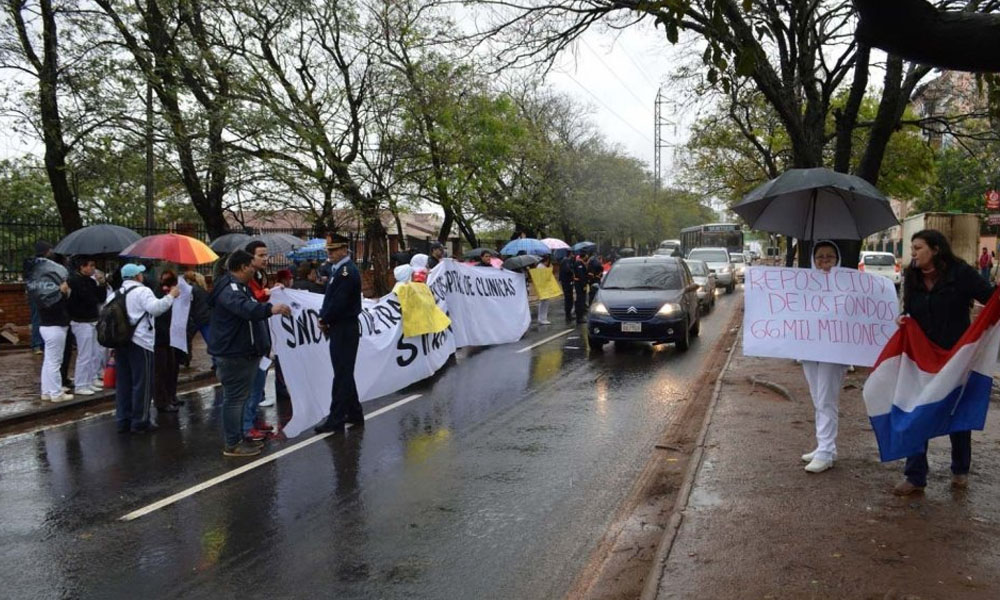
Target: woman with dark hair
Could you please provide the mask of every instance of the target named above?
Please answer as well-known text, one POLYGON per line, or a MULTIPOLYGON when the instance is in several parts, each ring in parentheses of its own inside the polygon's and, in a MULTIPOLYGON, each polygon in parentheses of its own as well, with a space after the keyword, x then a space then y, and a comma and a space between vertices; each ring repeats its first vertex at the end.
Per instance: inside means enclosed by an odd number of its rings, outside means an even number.
MULTIPOLYGON (((970 312, 974 299, 986 304, 994 288, 980 276, 976 269, 954 255, 946 237, 938 230, 921 230, 911 237, 912 262, 904 272, 903 291, 903 318, 913 318, 929 340, 945 350, 952 348, 970 325, 970 312)), ((971 431, 950 433, 952 452, 952 487, 966 488, 971 461, 971 431)), ((907 458, 904 471, 905 479, 894 488, 894 494, 903 496, 924 490, 929 469, 925 452, 907 458)))

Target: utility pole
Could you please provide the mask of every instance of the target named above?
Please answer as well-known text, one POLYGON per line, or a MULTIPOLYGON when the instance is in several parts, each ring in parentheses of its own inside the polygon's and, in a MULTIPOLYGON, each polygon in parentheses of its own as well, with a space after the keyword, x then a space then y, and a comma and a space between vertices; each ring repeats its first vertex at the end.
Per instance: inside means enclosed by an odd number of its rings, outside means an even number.
POLYGON ((654 172, 655 178, 654 201, 658 198, 662 182, 662 149, 666 148, 667 144, 663 140, 661 130, 664 125, 671 125, 670 121, 663 116, 663 107, 666 103, 666 99, 663 95, 661 86, 657 91, 656 97, 654 103, 654 172))
POLYGON ((146 159, 145 170, 145 226, 147 230, 147 235, 151 235, 154 225, 154 176, 153 153, 153 91, 151 83, 147 79, 146 88, 146 107, 145 140, 146 159))

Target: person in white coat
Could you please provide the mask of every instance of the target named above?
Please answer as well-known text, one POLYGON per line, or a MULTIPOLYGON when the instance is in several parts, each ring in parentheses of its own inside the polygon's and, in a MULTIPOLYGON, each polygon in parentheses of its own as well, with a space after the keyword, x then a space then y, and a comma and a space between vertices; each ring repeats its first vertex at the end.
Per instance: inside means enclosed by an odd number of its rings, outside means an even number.
MULTIPOLYGON (((819 473, 832 468, 837 457, 836 442, 838 427, 839 395, 848 365, 813 361, 802 361, 802 365, 814 406, 817 444, 816 449, 802 456, 802 460, 807 463, 805 470, 811 473, 819 473)), ((829 272, 834 266, 840 266, 840 250, 833 241, 821 240, 813 245, 812 262, 813 268, 829 272)))

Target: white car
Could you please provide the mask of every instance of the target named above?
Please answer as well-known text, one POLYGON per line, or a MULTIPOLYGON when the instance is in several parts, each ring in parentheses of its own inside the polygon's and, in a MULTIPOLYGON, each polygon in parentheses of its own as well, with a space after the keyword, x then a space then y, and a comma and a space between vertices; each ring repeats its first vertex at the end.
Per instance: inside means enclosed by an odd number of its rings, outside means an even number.
POLYGON ((889 278, 897 288, 901 285, 901 268, 894 254, 887 252, 863 251, 860 254, 858 270, 865 272, 883 276, 889 278))
POLYGON ((743 282, 745 278, 745 271, 747 264, 746 255, 741 252, 730 253, 730 259, 734 266, 735 273, 738 281, 743 282))
POLYGON ((720 286, 725 287, 727 293, 731 293, 735 290, 736 280, 734 272, 734 267, 727 249, 723 247, 702 247, 693 249, 689 253, 687 258, 693 260, 701 260, 707 263, 710 271, 716 275, 717 283, 720 286))

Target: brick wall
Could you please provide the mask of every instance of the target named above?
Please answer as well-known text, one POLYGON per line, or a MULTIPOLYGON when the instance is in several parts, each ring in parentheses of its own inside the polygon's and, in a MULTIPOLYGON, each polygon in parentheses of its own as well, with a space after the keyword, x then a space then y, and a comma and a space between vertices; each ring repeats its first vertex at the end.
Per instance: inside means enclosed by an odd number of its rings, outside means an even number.
POLYGON ((0 316, 0 325, 7 323, 12 323, 19 326, 25 326, 30 325, 30 310, 27 301, 27 297, 25 293, 25 287, 23 283, 9 283, 7 284, 0 284, 0 308, 3 312, 0 316))

